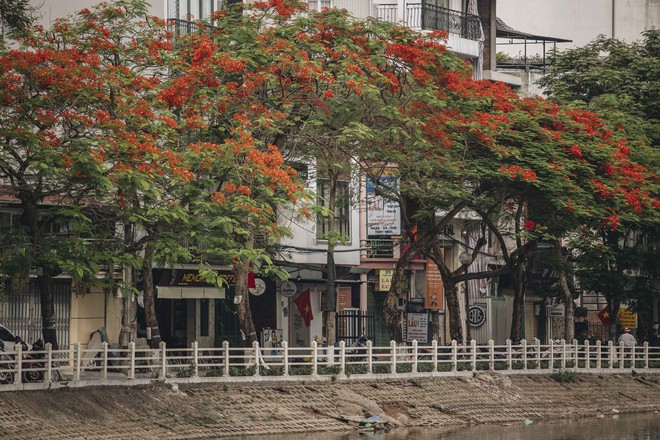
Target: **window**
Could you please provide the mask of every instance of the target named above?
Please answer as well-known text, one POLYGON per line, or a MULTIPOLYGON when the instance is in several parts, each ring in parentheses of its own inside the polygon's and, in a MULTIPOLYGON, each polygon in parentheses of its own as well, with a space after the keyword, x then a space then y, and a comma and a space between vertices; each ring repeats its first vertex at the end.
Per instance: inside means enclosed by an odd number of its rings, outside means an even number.
MULTIPOLYGON (((350 238, 350 197, 349 183, 344 181, 340 181, 337 190, 335 211, 334 214, 334 231, 343 234, 345 237, 350 238)), ((329 196, 329 182, 326 180, 317 180, 317 192, 318 204, 324 207, 328 205, 327 199, 329 196)), ((327 238, 328 231, 328 218, 318 215, 317 218, 317 238, 327 238)))
POLYGON ((12 213, 8 212, 0 212, 0 227, 12 226, 12 213))

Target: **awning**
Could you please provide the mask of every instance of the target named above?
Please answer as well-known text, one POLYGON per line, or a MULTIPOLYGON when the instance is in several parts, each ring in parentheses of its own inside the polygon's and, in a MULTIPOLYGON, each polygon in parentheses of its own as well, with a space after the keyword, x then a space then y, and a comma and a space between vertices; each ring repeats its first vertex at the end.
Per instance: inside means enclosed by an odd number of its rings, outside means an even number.
POLYGON ((523 40, 539 42, 552 42, 559 43, 572 42, 572 40, 562 38, 547 36, 543 36, 519 31, 506 24, 503 20, 498 17, 496 19, 496 38, 508 38, 514 40, 523 40))
POLYGON ((167 286, 157 286, 157 297, 160 299, 225 299, 225 289, 213 287, 189 287, 167 286))

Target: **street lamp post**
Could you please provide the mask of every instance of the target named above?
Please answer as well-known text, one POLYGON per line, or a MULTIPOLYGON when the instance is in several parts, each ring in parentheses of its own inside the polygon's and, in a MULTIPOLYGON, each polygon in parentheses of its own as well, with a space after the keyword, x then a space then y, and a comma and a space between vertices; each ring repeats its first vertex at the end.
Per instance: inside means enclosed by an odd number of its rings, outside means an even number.
POLYGON ((464 251, 459 254, 459 262, 463 265, 464 269, 465 277, 465 296, 466 326, 466 330, 465 341, 466 345, 470 342, 471 338, 470 326, 469 313, 469 299, 468 268, 472 261, 472 257, 470 253, 466 251, 464 251))

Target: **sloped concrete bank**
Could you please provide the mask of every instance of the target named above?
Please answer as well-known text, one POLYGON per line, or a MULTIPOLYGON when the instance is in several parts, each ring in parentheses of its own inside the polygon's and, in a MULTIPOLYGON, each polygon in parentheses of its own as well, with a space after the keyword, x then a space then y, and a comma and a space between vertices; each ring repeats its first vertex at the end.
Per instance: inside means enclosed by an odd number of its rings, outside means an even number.
POLYGON ((41 391, 0 393, 0 438, 13 439, 176 439, 210 438, 311 431, 342 431, 355 429, 344 420, 376 415, 394 426, 409 427, 421 426, 439 428, 481 423, 503 423, 531 419, 537 421, 552 418, 574 418, 616 413, 651 412, 660 410, 660 375, 578 375, 576 382, 558 382, 549 376, 503 375, 487 373, 471 377, 414 379, 320 383, 286 383, 196 384, 175 386, 165 385, 138 387, 100 387, 41 391))

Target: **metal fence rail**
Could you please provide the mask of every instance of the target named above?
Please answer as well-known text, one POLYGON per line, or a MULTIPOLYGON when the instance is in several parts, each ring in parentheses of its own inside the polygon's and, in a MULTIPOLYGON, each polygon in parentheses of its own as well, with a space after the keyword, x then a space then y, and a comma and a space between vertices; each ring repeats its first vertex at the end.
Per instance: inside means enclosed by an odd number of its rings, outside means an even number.
POLYGON ((415 341, 410 345, 401 345, 391 342, 389 346, 376 347, 369 341, 364 347, 349 347, 342 340, 337 347, 322 347, 313 342, 311 347, 288 347, 284 341, 282 347, 264 348, 255 342, 252 347, 230 347, 228 341, 218 348, 201 348, 194 342, 189 349, 167 348, 164 343, 157 349, 137 349, 132 342, 127 349, 111 351, 105 342, 101 350, 82 349, 77 342, 71 350, 53 350, 47 345, 44 351, 23 352, 18 345, 15 351, 0 353, 0 391, 39 389, 96 385, 124 385, 149 383, 154 381, 177 382, 205 382, 252 381, 270 379, 297 381, 365 378, 456 376, 481 371, 496 371, 508 374, 519 373, 532 374, 566 370, 585 373, 660 372, 660 348, 646 344, 630 347, 609 343, 605 345, 562 341, 545 345, 537 341, 532 344, 513 345, 510 341, 503 345, 490 344, 478 346, 473 342, 465 347, 454 342, 448 346, 440 346, 434 341, 429 345, 420 345, 415 341))

